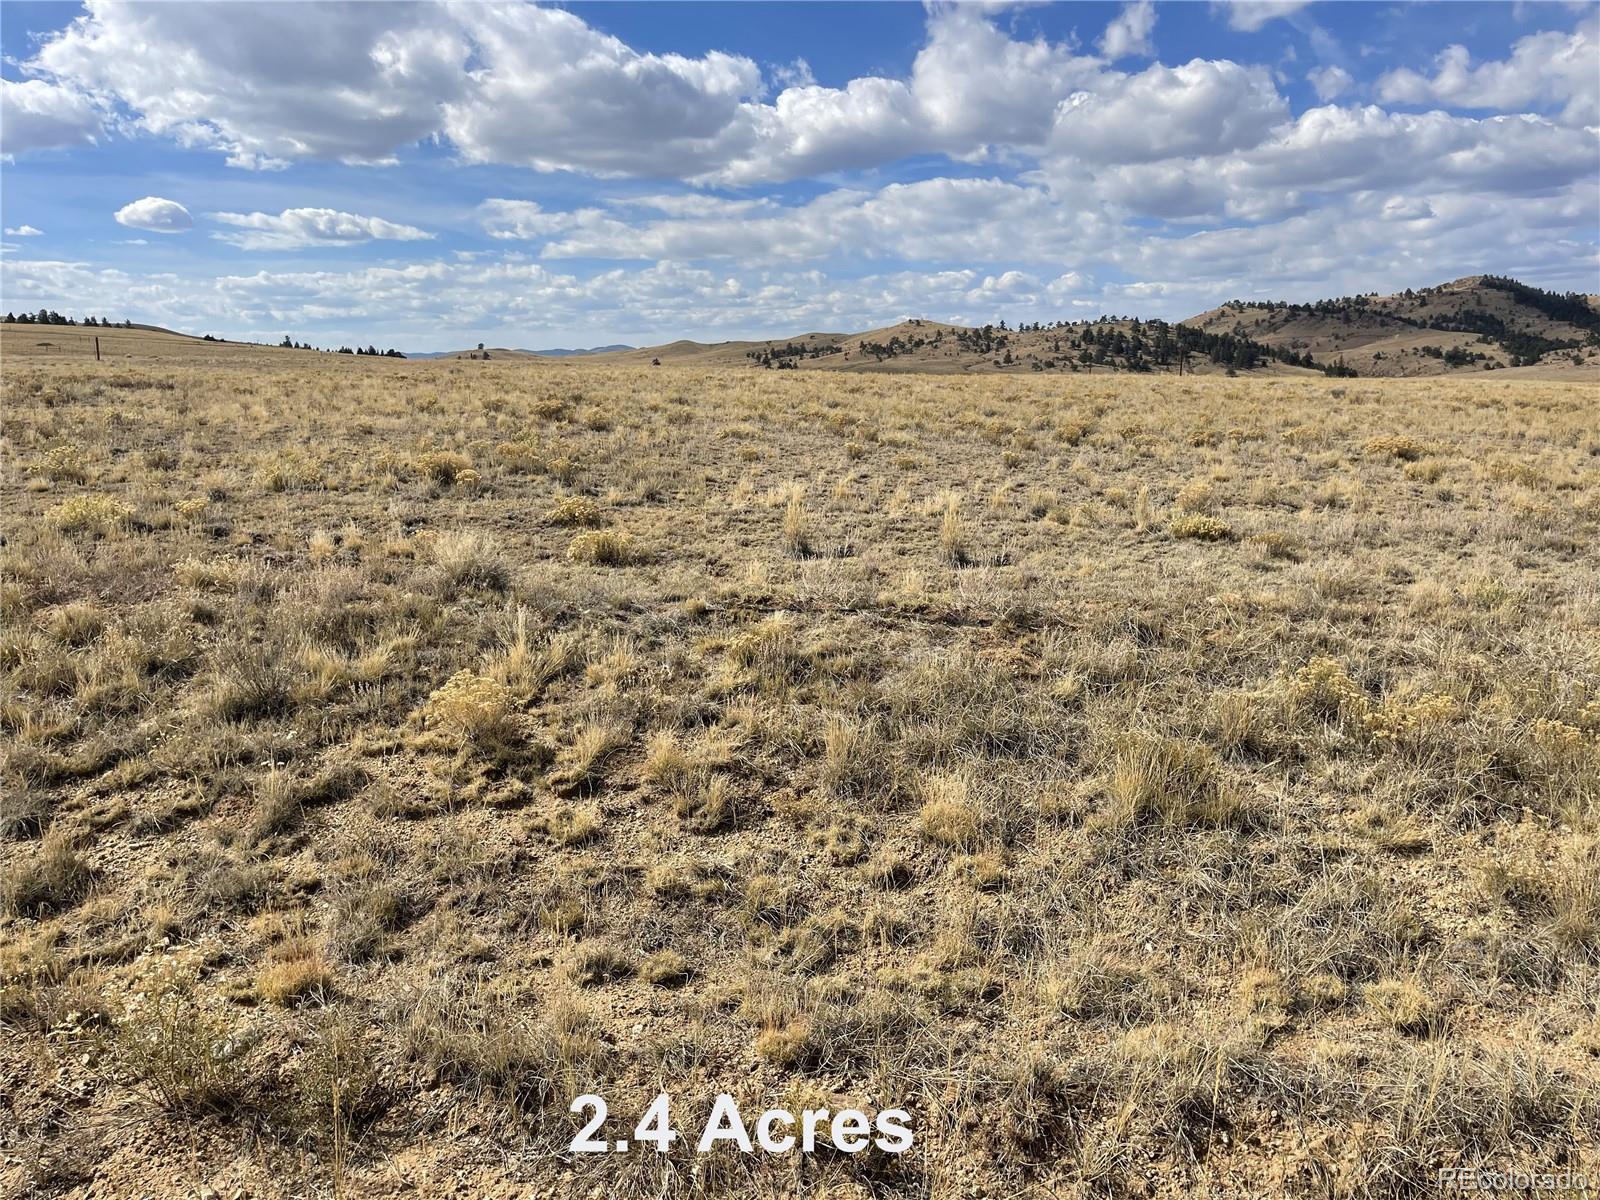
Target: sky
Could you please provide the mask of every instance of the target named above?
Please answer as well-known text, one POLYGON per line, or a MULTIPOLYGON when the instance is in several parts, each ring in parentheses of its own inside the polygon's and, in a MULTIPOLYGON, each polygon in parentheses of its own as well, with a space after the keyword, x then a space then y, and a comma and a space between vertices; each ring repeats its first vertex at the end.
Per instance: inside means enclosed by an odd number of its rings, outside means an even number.
POLYGON ((915 316, 971 324, 1136 315, 1177 320, 1238 297, 1294 300, 1421 287, 1476 273, 1506 274, 1552 290, 1600 292, 1600 3, 1312 3, 1290 0, 1034 4, 718 3, 40 3, 6 0, 0 17, 0 308, 100 315, 232 338, 443 350, 483 343, 530 348, 855 332, 915 316))

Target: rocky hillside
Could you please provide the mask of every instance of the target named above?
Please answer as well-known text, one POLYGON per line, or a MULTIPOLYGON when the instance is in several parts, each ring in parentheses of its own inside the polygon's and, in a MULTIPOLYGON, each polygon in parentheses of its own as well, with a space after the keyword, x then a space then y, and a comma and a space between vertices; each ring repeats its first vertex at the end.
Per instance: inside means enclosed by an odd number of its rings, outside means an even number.
POLYGON ((685 341, 620 354, 591 356, 594 362, 741 367, 760 369, 815 369, 878 373, 1006 374, 1063 373, 1241 373, 1308 374, 1325 368, 1302 354, 1235 335, 1153 320, 1126 319, 1010 326, 1005 322, 973 328, 915 319, 889 327, 852 334, 811 333, 778 339, 707 344, 685 341))
POLYGON ((1593 297, 1549 292, 1497 276, 1472 276, 1434 287, 1383 296, 1372 294, 1299 304, 1237 300, 1190 319, 1184 324, 1207 331, 1245 337, 1279 349, 1310 355, 1318 364, 1342 363, 1360 375, 1410 376, 1512 368, 1538 368, 1540 373, 1600 365, 1600 308, 1593 297))

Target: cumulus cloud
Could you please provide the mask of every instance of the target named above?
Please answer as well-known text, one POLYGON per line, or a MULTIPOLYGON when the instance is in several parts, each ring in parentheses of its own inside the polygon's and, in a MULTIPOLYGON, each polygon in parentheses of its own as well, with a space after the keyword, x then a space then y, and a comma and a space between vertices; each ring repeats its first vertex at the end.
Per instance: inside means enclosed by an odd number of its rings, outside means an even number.
POLYGON ((488 199, 479 208, 480 221, 487 235, 499 239, 530 239, 558 232, 571 227, 576 219, 573 213, 547 212, 536 202, 506 199, 488 199))
POLYGON ((816 81, 808 61, 802 57, 798 57, 788 64, 780 64, 772 67, 770 73, 774 81, 784 87, 802 87, 815 85, 816 81))
POLYGON ((24 224, 16 227, 6 227, 3 232, 6 236, 27 237, 33 237, 42 236, 43 231, 28 224, 24 224))
POLYGON ((445 133, 468 161, 522 164, 544 170, 577 168, 604 174, 670 174, 719 164, 739 137, 740 103, 763 88, 760 71, 751 60, 712 50, 700 58, 639 53, 613 37, 598 32, 570 13, 524 5, 490 5, 458 9, 484 67, 472 73, 472 87, 443 105, 445 133))
MULTIPOLYGON (((305 158, 379 164, 426 138, 444 138, 466 161, 744 186, 878 166, 915 155, 941 154, 969 162, 1028 155, 1051 167, 1065 158, 1093 170, 1231 154, 1264 144, 1291 119, 1267 69, 1205 59, 1125 74, 1065 43, 1008 34, 984 5, 936 5, 929 9, 926 38, 905 79, 864 75, 836 88, 816 84, 802 64, 772 71, 783 90, 767 98, 761 70, 748 59, 711 50, 698 57, 640 52, 569 13, 516 2, 453 6, 434 3, 304 4, 289 22, 278 5, 232 4, 225 22, 196 7, 96 0, 85 15, 45 43, 25 68, 35 78, 5 85, 8 140, 30 147, 96 136, 101 98, 135 128, 226 155, 237 166, 270 167, 305 158)), ((1490 108, 1539 103, 1561 107, 1561 121, 1576 128, 1596 120, 1595 20, 1570 35, 1541 33, 1520 40, 1505 61, 1474 64, 1458 46, 1442 54, 1432 75, 1393 71, 1380 82, 1381 99, 1490 108)), ((1147 51, 1156 10, 1147 0, 1131 0, 1108 26, 1099 46, 1109 59, 1147 51)), ((1246 0, 1219 9, 1231 26, 1249 31, 1301 7, 1292 0, 1246 0)), ((300 221, 295 230, 261 228, 249 244, 325 244, 355 239, 341 230, 317 232, 300 221)), ((1346 70, 1327 65, 1308 76, 1325 104, 1353 90, 1346 70)), ((1166 186, 1167 209, 1194 207, 1214 186, 1166 186)), ((526 237, 514 223, 490 232, 526 237)))
MULTIPOLYGON (((1060 203, 1107 206, 1111 211, 1189 224, 1220 219, 1274 224, 1318 208, 1337 210, 1384 191, 1433 192, 1444 190, 1483 197, 1527 197, 1583 187, 1600 163, 1600 141, 1593 132, 1571 129, 1538 117, 1468 118, 1437 112, 1421 114, 1390 113, 1378 106, 1317 106, 1276 128, 1259 144, 1226 154, 1125 163, 1087 170, 1072 160, 1041 174, 1060 203)), ((1120 241, 1136 240, 1125 231, 1120 241)))
POLYGON ((1156 12, 1152 0, 1135 0, 1124 6, 1119 15, 1110 22, 1099 44, 1103 54, 1112 61, 1131 55, 1153 56, 1155 52, 1150 36, 1156 21, 1156 12))
POLYGON ((452 6, 440 3, 301 3, 288 19, 281 5, 248 1, 228 6, 226 21, 204 7, 96 0, 87 13, 42 46, 28 67, 43 77, 117 99, 139 128, 191 147, 223 152, 234 166, 268 168, 307 158, 371 164, 389 162, 399 150, 434 136, 448 136, 465 159, 598 172, 675 173, 683 163, 720 164, 711 145, 737 121, 740 100, 761 90, 760 70, 748 59, 712 52, 700 58, 638 53, 568 13, 517 2, 452 6))
POLYGON ((1535 116, 1495 117, 1481 120, 1434 112, 1419 114, 1391 113, 1375 105, 1342 107, 1324 106, 1308 110, 1265 143, 1222 167, 1232 181, 1252 188, 1310 188, 1351 191, 1427 183, 1512 195, 1550 190, 1593 176, 1600 144, 1595 133, 1567 128, 1535 116))
MULTIPOLYGON (((96 0, 87 14, 44 43, 26 68, 67 95, 93 94, 119 106, 130 126, 199 149, 221 152, 236 166, 268 168, 307 158, 381 164, 428 137, 445 139, 466 161, 742 185, 885 164, 912 155, 936 153, 973 161, 1001 152, 1036 153, 1049 144, 1070 98, 1121 94, 1130 78, 1063 42, 1012 37, 983 6, 940 5, 929 10, 926 38, 906 78, 861 76, 840 87, 818 86, 799 65, 773 73, 785 87, 768 100, 760 68, 748 59, 711 50, 699 57, 639 52, 569 13, 521 3, 298 5, 290 22, 278 5, 231 4, 225 23, 196 7, 96 0)), ((1101 47, 1112 57, 1147 52, 1156 10, 1148 0, 1132 0, 1108 28, 1101 47)), ((1181 110, 1210 102, 1181 94, 1190 77, 1179 73, 1157 99, 1181 110)), ((1154 125, 1170 115, 1159 108, 1144 115, 1154 125)))
POLYGON ((1583 22, 1573 33, 1541 32, 1517 40, 1508 59, 1473 64, 1467 48, 1453 44, 1437 56, 1431 77, 1406 68, 1388 72, 1378 80, 1377 96, 1386 103, 1441 104, 1462 108, 1505 110, 1529 106, 1559 107, 1565 124, 1594 125, 1600 117, 1600 17, 1583 22))
POLYGON ((191 215, 182 204, 165 198, 148 196, 124 206, 114 214, 114 220, 127 227, 165 234, 176 234, 189 230, 193 224, 191 215))
POLYGON ((1087 261, 1111 248, 1151 236, 1128 227, 1128 220, 1280 222, 1322 207, 1336 210, 1376 193, 1398 197, 1387 211, 1391 220, 1415 209, 1414 199, 1442 189, 1485 196, 1527 197, 1581 187, 1592 176, 1595 136, 1534 117, 1476 119, 1440 113, 1395 115, 1375 106, 1323 106, 1272 127, 1266 136, 1244 138, 1237 149, 1179 157, 1124 155, 1143 160, 1097 164, 1068 156, 1017 181, 999 178, 930 179, 869 189, 839 188, 794 205, 768 198, 732 200, 707 195, 630 197, 554 212, 526 200, 491 200, 478 210, 484 230, 495 238, 530 242, 543 260, 594 259, 698 262, 734 260, 753 265, 885 259, 993 264, 1066 259, 1087 261))
POLYGON ((1213 0, 1212 10, 1221 14, 1232 29, 1243 32, 1257 31, 1273 20, 1291 15, 1308 5, 1312 0, 1213 0))
POLYGON ((76 88, 58 85, 37 79, 19 81, 0 80, 0 152, 11 155, 37 150, 92 143, 101 130, 101 117, 89 98, 76 88))
POLYGON ((836 88, 815 85, 788 87, 770 103, 741 105, 741 121, 724 145, 729 156, 721 166, 701 173, 702 181, 742 185, 880 165, 916 154, 942 154, 968 161, 982 160, 1000 149, 1038 150, 1050 136, 1058 103, 1077 89, 1117 75, 1105 72, 1102 60, 1074 53, 1069 45, 1040 38, 1019 41, 998 28, 982 5, 940 5, 930 10, 926 40, 905 80, 865 75, 836 88))
POLYGON ((1198 60, 1172 69, 1159 64, 1094 91, 1079 91, 1062 103, 1051 139, 1051 148, 1086 160, 1103 163, 1136 162, 1229 151, 1259 143, 1279 123, 1288 117, 1288 108, 1265 69, 1243 67, 1231 62, 1198 60))
POLYGON ((216 233, 214 237, 244 249, 257 250, 290 250, 316 246, 354 245, 376 240, 418 241, 432 239, 433 234, 411 226, 390 222, 379 217, 365 216, 324 208, 291 208, 276 214, 219 212, 208 214, 212 220, 242 229, 243 233, 216 233))
POLYGON ((929 24, 928 42, 915 59, 910 85, 920 115, 943 147, 958 155, 974 152, 990 145, 1037 146, 1048 137, 1059 101, 1076 89, 1092 85, 1102 74, 1098 61, 1074 54, 1070 46, 1039 37, 1028 41, 1015 40, 975 9, 955 5, 935 10, 929 24))
POLYGON ((1334 99, 1350 90, 1354 86, 1355 80, 1348 71, 1336 65, 1327 65, 1310 70, 1307 75, 1319 99, 1325 102, 1334 99))
POLYGON ((43 43, 28 69, 57 81, 113 98, 131 113, 136 128, 173 139, 183 146, 224 152, 235 166, 270 167, 305 158, 377 163, 440 129, 440 105, 463 91, 471 48, 458 23, 439 5, 307 3, 286 11, 280 4, 245 2, 220 10, 198 5, 96 0, 61 33, 43 43))

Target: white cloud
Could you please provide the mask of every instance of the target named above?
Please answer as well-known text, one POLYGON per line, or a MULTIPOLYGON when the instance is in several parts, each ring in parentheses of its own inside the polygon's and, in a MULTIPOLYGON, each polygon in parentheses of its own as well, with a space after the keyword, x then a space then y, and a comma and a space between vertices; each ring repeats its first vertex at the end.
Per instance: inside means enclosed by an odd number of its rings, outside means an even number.
POLYGON ((1092 58, 1075 55, 1067 43, 1051 43, 1041 37, 1028 41, 1014 40, 976 10, 959 4, 935 10, 929 24, 928 43, 915 59, 910 85, 919 113, 941 148, 962 157, 992 145, 1035 146, 1042 144, 1050 133, 1058 103, 1076 89, 1090 85, 1101 76, 1101 64, 1092 58))
POLYGON ((3 232, 6 236, 25 237, 33 237, 42 236, 43 231, 28 224, 24 224, 16 227, 6 227, 3 232))
POLYGON ((433 234, 411 226, 390 222, 381 218, 353 214, 325 208, 293 208, 274 214, 259 212, 246 214, 222 212, 208 214, 211 219, 247 231, 239 234, 218 233, 212 236, 241 248, 255 250, 289 250, 315 246, 353 245, 379 239, 386 240, 412 241, 433 239, 433 234))
POLYGON ((1372 290, 1387 291, 1486 271, 1541 280, 1543 286, 1583 289, 1600 266, 1593 245, 1581 247, 1564 234, 1572 223, 1600 221, 1600 200, 1581 184, 1551 196, 1535 198, 1492 198, 1448 193, 1399 197, 1375 191, 1341 204, 1315 209, 1272 225, 1200 231, 1184 237, 1154 238, 1121 247, 1113 257, 1120 270, 1142 277, 1174 280, 1177 292, 1197 299, 1208 290, 1220 300, 1236 295, 1309 298, 1372 290))
POLYGON ((1600 153, 1600 137, 1596 133, 1566 128, 1534 116, 1495 117, 1481 120, 1434 112, 1419 114, 1390 113, 1375 105, 1346 107, 1324 106, 1308 110, 1268 141, 1222 168, 1232 183, 1253 188, 1307 188, 1351 192, 1424 183, 1512 195, 1550 190, 1593 176, 1600 153))
POLYGON ((183 205, 172 200, 151 196, 127 204, 114 214, 114 220, 127 227, 165 234, 177 234, 192 228, 192 217, 183 205))
MULTIPOLYGON (((378 164, 430 136, 447 139, 465 160, 612 175, 650 176, 745 184, 875 166, 918 153, 978 159, 1009 149, 1035 151, 1049 142, 1060 104, 1076 92, 1116 91, 1127 78, 1063 42, 1011 37, 980 6, 940 5, 929 10, 927 36, 907 79, 861 76, 838 88, 818 86, 798 67, 773 73, 786 87, 768 102, 760 69, 750 59, 711 51, 700 57, 640 53, 566 12, 518 3, 301 5, 289 22, 280 6, 246 2, 228 6, 226 22, 195 6, 96 0, 88 13, 43 45, 27 69, 60 85, 99 95, 124 108, 133 127, 225 155, 234 166, 275 167, 304 158, 378 164)), ((1144 48, 1155 11, 1145 0, 1135 0, 1108 30, 1107 45, 1123 52, 1144 48)))
POLYGON ((1387 103, 1422 104, 1438 103, 1463 108, 1505 110, 1538 105, 1562 106, 1562 120, 1571 125, 1592 125, 1600 121, 1600 18, 1589 19, 1570 34, 1543 31, 1517 40, 1508 59, 1474 64, 1466 47, 1454 44, 1437 56, 1432 77, 1405 68, 1389 72, 1378 80, 1377 96, 1387 103))
POLYGON ((1000 307, 1010 304, 1036 304, 1044 287, 1043 282, 1031 274, 1016 270, 1009 270, 998 276, 986 276, 979 285, 968 290, 963 297, 968 303, 981 306, 1000 307))
POLYGON ((573 227, 575 220, 573 213, 547 212, 534 202, 504 199, 488 199, 479 208, 480 221, 489 236, 499 239, 530 239, 558 232, 573 227))
POLYGON ((101 118, 90 99, 74 87, 57 85, 38 79, 24 81, 0 80, 0 152, 10 155, 36 150, 92 143, 101 130, 101 118))
POLYGON ((1427 220, 1436 217, 1435 210, 1424 197, 1412 196, 1392 196, 1383 202, 1380 218, 1387 221, 1408 221, 1427 220))
POLYGON ((450 10, 460 17, 483 65, 470 74, 470 87, 443 103, 443 131, 468 161, 522 164, 542 170, 579 169, 601 174, 672 175, 717 167, 741 139, 741 101, 762 91, 761 73, 752 60, 712 50, 699 58, 638 53, 614 37, 601 34, 570 13, 526 5, 483 4, 450 10))
POLYGON ((1096 208, 1067 206, 1045 189, 1003 180, 942 178, 886 186, 874 192, 838 188, 803 204, 784 206, 772 201, 728 201, 698 196, 693 205, 681 206, 657 196, 555 214, 529 202, 490 200, 479 214, 491 237, 547 240, 540 254, 545 259, 589 258, 686 261, 733 260, 754 265, 825 260, 832 256, 867 259, 899 258, 911 261, 1003 262, 1017 258, 1019 237, 1025 237, 1030 253, 1069 256, 1114 237, 1114 227, 1096 208), (630 219, 639 208, 652 214, 642 220, 630 219))
POLYGON ((1257 144, 1280 122, 1288 118, 1288 109, 1265 68, 1247 68, 1231 62, 1198 59, 1174 69, 1157 64, 1136 75, 1126 76, 1097 90, 1077 92, 1066 100, 1057 113, 1051 148, 1095 163, 1137 162, 1222 152, 1257 144))
POLYGON ((1223 15, 1231 28, 1243 32, 1257 31, 1273 20, 1291 15, 1308 5, 1312 0, 1213 0, 1212 10, 1223 15))
MULTIPOLYGON (((1162 127, 1170 146, 1129 145, 1120 154, 1143 161, 1096 163, 1090 158, 1062 156, 1020 179, 936 178, 866 190, 840 187, 797 205, 766 199, 730 200, 706 195, 629 197, 556 212, 529 201, 491 200, 478 213, 491 237, 536 243, 540 258, 701 262, 735 260, 752 266, 868 260, 1005 265, 1065 259, 1086 261, 1151 236, 1125 222, 1148 217, 1187 224, 1220 220, 1275 224, 1322 207, 1336 210, 1376 193, 1402 197, 1387 211, 1391 220, 1414 213, 1413 197, 1440 190, 1485 196, 1533 196, 1581 186, 1592 174, 1596 136, 1533 117, 1476 119, 1445 114, 1391 114, 1375 106, 1323 106, 1239 141, 1238 149, 1186 155, 1183 125, 1162 127)), ((1207 136, 1189 139, 1197 147, 1228 132, 1200 115, 1196 120, 1207 136)), ((1086 148, 1102 158, 1114 155, 1098 144, 1086 148)))
POLYGON ((60 34, 44 43, 29 68, 58 81, 113 98, 132 113, 136 127, 192 147, 224 152, 235 166, 269 167, 302 157, 361 162, 380 161, 439 130, 439 105, 464 90, 471 45, 441 5, 396 3, 283 5, 248 1, 217 9, 202 5, 133 3, 126 0, 96 0, 60 34))
POLYGON ((814 86, 816 81, 809 63, 802 57, 798 57, 788 64, 780 64, 771 68, 770 73, 774 81, 784 87, 801 87, 814 86))
POLYGON ((1110 22, 1099 44, 1103 54, 1112 62, 1130 55, 1153 56, 1155 52, 1151 36, 1156 20, 1156 11, 1151 0, 1134 0, 1124 6, 1119 15, 1110 22))
MULTIPOLYGON (((1600 165, 1600 138, 1593 132, 1570 129, 1536 117, 1498 117, 1481 120, 1437 112, 1424 114, 1389 113, 1376 106, 1322 106, 1276 128, 1261 144, 1229 154, 1124 164, 1087 171, 1070 161, 1038 175, 1050 183, 1059 202, 1188 223, 1225 219, 1276 224, 1316 209, 1339 210, 1385 192, 1447 193, 1481 199, 1487 208, 1497 197, 1532 197, 1585 186, 1600 165)), ((1117 243, 1133 244, 1141 235, 1123 229, 1117 243)))
MULTIPOLYGON (((226 21, 197 6, 98 0, 23 67, 37 78, 6 86, 8 138, 14 109, 32 114, 15 123, 21 145, 94 137, 101 105, 115 107, 124 125, 224 154, 237 166, 271 167, 306 158, 377 164, 428 138, 444 138, 466 161, 743 186, 881 166, 908 156, 942 154, 965 162, 1073 159, 1090 169, 1227 154, 1264 143, 1291 116, 1267 69, 1218 60, 1124 73, 1062 41, 1014 36, 995 23, 992 5, 932 5, 924 42, 905 78, 861 76, 840 87, 818 86, 803 63, 770 71, 783 90, 768 99, 760 68, 747 58, 711 51, 697 57, 639 52, 567 12, 520 3, 300 5, 288 21, 281 6, 251 2, 229 5, 226 21)), ((1537 101, 1561 106, 1569 126, 1596 121, 1595 20, 1571 35, 1540 33, 1518 41, 1508 61, 1473 65, 1457 47, 1445 52, 1433 77, 1393 71, 1379 90, 1390 99, 1494 108, 1537 101)), ((1146 0, 1131 0, 1107 28, 1100 47, 1112 57, 1147 51, 1156 10, 1146 0)), ((1292 0, 1253 0, 1218 9, 1236 29, 1255 29, 1302 6, 1292 0)), ((1325 103, 1352 91, 1350 73, 1330 65, 1310 76, 1325 103)), ((1196 195, 1215 188, 1202 180, 1186 190, 1196 195)))
POLYGON ((914 154, 943 154, 973 162, 1007 149, 1038 150, 1048 138, 1058 103, 1072 92, 1108 76, 1100 59, 1075 54, 1070 45, 1040 38, 1018 41, 997 28, 982 5, 934 5, 929 14, 926 43, 916 56, 908 79, 860 76, 839 89, 812 85, 786 88, 771 104, 741 105, 742 126, 731 132, 724 165, 701 173, 705 181, 741 185, 877 166, 914 154))
POLYGON ((1326 102, 1334 99, 1350 90, 1354 86, 1355 80, 1348 71, 1336 65, 1328 65, 1315 68, 1308 72, 1307 78, 1311 83, 1319 99, 1326 102))
POLYGON ((728 155, 714 144, 740 121, 740 101, 761 91, 760 70, 749 60, 712 51, 701 58, 638 53, 566 12, 520 3, 391 3, 282 5, 247 1, 227 6, 225 19, 204 6, 95 0, 87 13, 42 46, 29 68, 52 79, 113 98, 131 112, 136 126, 189 147, 221 151, 235 166, 269 168, 306 158, 382 164, 406 147, 435 136, 448 136, 465 159, 597 172, 677 174, 680 169, 720 165, 728 155))

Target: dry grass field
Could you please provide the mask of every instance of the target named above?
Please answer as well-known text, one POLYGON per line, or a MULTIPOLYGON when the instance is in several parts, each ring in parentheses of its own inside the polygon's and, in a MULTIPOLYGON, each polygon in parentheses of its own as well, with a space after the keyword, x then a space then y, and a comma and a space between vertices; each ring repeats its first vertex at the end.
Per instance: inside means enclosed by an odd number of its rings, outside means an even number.
POLYGON ((1433 1193, 1439 1167, 1600 1168, 1600 421, 1592 385, 1495 379, 962 378, 478 362, 394 362, 263 352, 209 361, 80 362, 9 353, 4 373, 0 893, 0 1190, 8 1195, 609 1197, 1392 1196, 1433 1193), (767 1106, 906 1107, 917 1138, 907 1155, 693 1153, 568 1155, 574 1095, 600 1092, 622 1130, 663 1090, 690 1131, 719 1090, 767 1106))
POLYGON ((297 352, 252 343, 207 341, 203 338, 147 326, 130 328, 0 323, 0 349, 9 368, 20 363, 87 363, 95 361, 95 344, 100 343, 101 363, 158 362, 169 366, 179 363, 192 366, 222 363, 237 365, 245 361, 280 362, 297 352))

